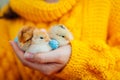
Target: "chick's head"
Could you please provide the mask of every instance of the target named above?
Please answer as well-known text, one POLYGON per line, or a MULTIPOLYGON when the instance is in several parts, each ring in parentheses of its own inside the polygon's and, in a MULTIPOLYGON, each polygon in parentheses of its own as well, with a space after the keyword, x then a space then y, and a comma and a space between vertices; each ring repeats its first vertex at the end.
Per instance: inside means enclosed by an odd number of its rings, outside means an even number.
POLYGON ((68 44, 70 41, 71 39, 72 41, 73 37, 71 33, 68 29, 66 29, 68 28, 63 25, 56 25, 52 27, 51 28, 49 32, 49 34, 50 38, 55 39, 58 41, 60 46, 62 46, 68 44))
POLYGON ((35 29, 33 32, 33 36, 32 41, 33 45, 35 42, 35 44, 39 43, 40 44, 48 43, 50 40, 49 36, 46 30, 44 29, 35 29))
POLYGON ((25 51, 30 45, 32 40, 33 34, 33 30, 36 28, 32 26, 25 26, 19 31, 18 36, 18 45, 21 49, 25 51))

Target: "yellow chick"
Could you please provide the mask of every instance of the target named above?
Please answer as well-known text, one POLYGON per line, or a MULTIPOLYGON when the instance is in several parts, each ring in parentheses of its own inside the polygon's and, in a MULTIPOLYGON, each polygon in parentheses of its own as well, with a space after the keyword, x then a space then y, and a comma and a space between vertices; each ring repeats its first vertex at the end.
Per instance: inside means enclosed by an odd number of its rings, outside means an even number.
POLYGON ((35 29, 33 32, 32 42, 30 46, 29 47, 26 52, 34 53, 43 52, 47 52, 51 50, 51 46, 50 48, 49 43, 50 39, 45 29, 35 29))
POLYGON ((52 26, 49 31, 49 35, 51 39, 54 39, 58 41, 59 45, 59 46, 63 46, 69 44, 70 42, 73 38, 72 34, 71 33, 67 28, 68 27, 63 26, 65 25, 60 24, 58 25, 52 26))
POLYGON ((19 32, 17 38, 18 36, 18 41, 17 41, 19 48, 23 50, 24 51, 26 51, 31 44, 32 39, 33 35, 33 30, 34 32, 35 27, 31 26, 24 26, 19 32))

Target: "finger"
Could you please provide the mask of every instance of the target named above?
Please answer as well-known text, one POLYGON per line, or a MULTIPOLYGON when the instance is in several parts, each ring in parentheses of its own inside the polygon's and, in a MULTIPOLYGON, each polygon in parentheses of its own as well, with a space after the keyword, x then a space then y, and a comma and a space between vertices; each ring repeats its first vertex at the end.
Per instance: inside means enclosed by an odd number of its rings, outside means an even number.
POLYGON ((23 53, 22 49, 21 51, 16 42, 12 41, 10 41, 10 43, 16 53, 17 52, 20 51, 18 52, 23 53))
POLYGON ((32 60, 33 56, 33 53, 29 53, 25 52, 24 54, 24 58, 29 61, 32 62, 34 62, 33 58, 32 60))
POLYGON ((59 54, 49 53, 39 53, 35 54, 29 53, 25 53, 24 57, 25 57, 26 60, 33 62, 33 61, 37 63, 41 63, 42 64, 47 63, 53 62, 56 60, 57 62, 58 56, 57 55, 59 54), (50 59, 49 58, 53 58, 55 59, 50 59), (50 54, 52 55, 47 55, 50 54), (49 59, 49 62, 48 61, 48 59, 49 59), (54 54, 54 55, 53 56, 53 54, 54 54))
POLYGON ((34 55, 33 58, 36 62, 43 63, 51 63, 49 62, 58 63, 62 63, 68 60, 69 57, 71 52, 71 48, 70 45, 66 45, 68 46, 64 46, 55 50, 51 51, 47 53, 39 53, 34 55))
POLYGON ((24 52, 21 50, 19 48, 15 42, 13 41, 10 42, 10 43, 13 49, 20 60, 23 60, 24 59, 23 54, 24 56, 24 52))
POLYGON ((56 63, 62 63, 66 61, 68 59, 69 55, 71 52, 72 51, 66 49, 70 49, 70 45, 66 45, 68 46, 64 46, 55 50, 48 53, 42 54, 36 54, 34 57, 35 61, 37 61, 41 63, 51 63, 49 62, 56 63))
POLYGON ((33 57, 34 61, 39 63, 43 63, 41 64, 46 63, 55 62, 59 62, 58 57, 59 57, 57 53, 56 54, 52 53, 53 54, 49 55, 51 53, 42 53, 44 54, 40 53, 39 54, 35 54, 33 57))

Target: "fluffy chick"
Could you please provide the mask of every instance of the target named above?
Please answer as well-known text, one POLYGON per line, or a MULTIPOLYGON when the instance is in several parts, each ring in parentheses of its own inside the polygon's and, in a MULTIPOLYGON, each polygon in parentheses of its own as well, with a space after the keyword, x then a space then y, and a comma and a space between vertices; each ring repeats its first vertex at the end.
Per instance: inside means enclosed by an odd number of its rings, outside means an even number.
POLYGON ((49 31, 49 35, 51 39, 54 39, 58 41, 59 42, 59 46, 63 46, 69 44, 70 42, 73 38, 72 34, 71 33, 68 29, 66 29, 68 28, 63 25, 59 24, 59 25, 52 26, 49 31))
POLYGON ((19 31, 18 36, 18 42, 17 42, 19 47, 24 51, 26 51, 31 44, 32 39, 33 35, 33 30, 34 32, 35 27, 31 26, 25 26, 19 31))
POLYGON ((31 45, 30 46, 27 50, 26 52, 34 53, 43 52, 47 52, 51 50, 51 48, 48 43, 49 43, 50 39, 46 31, 47 30, 41 29, 35 29, 33 32, 33 36, 31 45))

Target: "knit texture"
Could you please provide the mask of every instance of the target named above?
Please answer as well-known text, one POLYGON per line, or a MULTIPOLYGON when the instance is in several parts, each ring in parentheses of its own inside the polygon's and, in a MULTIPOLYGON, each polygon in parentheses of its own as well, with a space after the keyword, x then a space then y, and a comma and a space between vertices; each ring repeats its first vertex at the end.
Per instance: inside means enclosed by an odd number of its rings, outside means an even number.
POLYGON ((47 22, 51 21, 56 20, 61 17, 61 16, 67 12, 71 9, 74 4, 75 6, 76 0, 59 0, 59 2, 57 3, 52 3, 50 4, 46 2, 43 0, 34 0, 36 1, 31 0, 27 1, 28 0, 20 0, 16 1, 12 0, 10 2, 10 4, 13 10, 17 11, 15 12, 17 13, 23 17, 29 20, 36 21, 34 22, 40 21, 38 22, 42 21, 47 22), (32 6, 31 4, 32 2, 32 6))
MULTIPOLYGON (((15 20, 12 20, 0 19, 0 41, 1 39, 0 46, 0 79, 3 80, 36 80, 40 79, 47 80, 48 78, 40 73, 40 72, 33 70, 24 66, 15 55, 8 41, 10 40, 14 40, 18 32, 22 26, 27 25, 31 25, 36 26, 39 28, 44 28, 49 29, 49 27, 55 24, 63 24, 67 26, 69 30, 73 33, 74 37, 74 39, 71 43, 72 49, 72 53, 70 59, 64 68, 58 73, 54 75, 56 76, 66 80, 120 80, 120 1, 118 0, 61 0, 57 3, 50 3, 52 4, 47 3, 43 0, 14 0, 10 0, 10 5, 13 10, 22 17, 15 20)), ((0 15, 1 15, 8 9, 6 8, 2 10, 0 11, 2 11, 0 15)))

